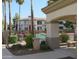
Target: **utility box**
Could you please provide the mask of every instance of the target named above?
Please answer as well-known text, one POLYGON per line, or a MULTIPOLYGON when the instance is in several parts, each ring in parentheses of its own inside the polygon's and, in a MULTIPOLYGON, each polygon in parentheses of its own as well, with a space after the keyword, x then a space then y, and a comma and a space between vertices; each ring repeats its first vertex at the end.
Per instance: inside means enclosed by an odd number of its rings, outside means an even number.
POLYGON ((36 38, 33 38, 33 49, 35 50, 39 50, 40 48, 40 39, 36 38))

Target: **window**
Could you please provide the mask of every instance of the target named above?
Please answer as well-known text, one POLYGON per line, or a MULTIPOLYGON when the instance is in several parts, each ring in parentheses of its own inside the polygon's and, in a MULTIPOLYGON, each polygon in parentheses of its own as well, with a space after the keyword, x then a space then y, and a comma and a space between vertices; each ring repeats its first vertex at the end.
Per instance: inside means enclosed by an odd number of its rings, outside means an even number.
POLYGON ((26 21, 24 21, 24 24, 26 24, 26 21))
POLYGON ((59 21, 59 24, 63 24, 62 20, 60 23, 59 21))
POLYGON ((59 29, 63 29, 63 27, 59 27, 59 29))
POLYGON ((42 30, 42 27, 37 27, 37 30, 42 30))
POLYGON ((37 21, 38 26, 39 25, 42 24, 42 21, 37 21))
POLYGON ((46 27, 45 30, 46 31, 47 31, 46 27))
POLYGON ((24 29, 28 31, 28 27, 24 27, 26 28, 24 29))

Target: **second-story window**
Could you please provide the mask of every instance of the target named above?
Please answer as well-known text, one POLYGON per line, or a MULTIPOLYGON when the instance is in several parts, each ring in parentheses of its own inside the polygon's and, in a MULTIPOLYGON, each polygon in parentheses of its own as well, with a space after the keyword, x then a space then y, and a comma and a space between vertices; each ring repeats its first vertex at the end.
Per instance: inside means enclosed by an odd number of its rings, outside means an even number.
POLYGON ((42 23, 42 21, 37 21, 37 25, 41 25, 42 23))

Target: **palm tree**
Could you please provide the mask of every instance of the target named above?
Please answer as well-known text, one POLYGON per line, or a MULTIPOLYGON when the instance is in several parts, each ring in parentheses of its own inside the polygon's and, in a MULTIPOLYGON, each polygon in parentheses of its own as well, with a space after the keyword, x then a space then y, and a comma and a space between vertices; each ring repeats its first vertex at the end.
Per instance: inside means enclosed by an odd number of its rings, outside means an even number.
POLYGON ((4 29, 4 20, 2 20, 2 33, 4 29))
POLYGON ((18 23, 19 17, 18 13, 16 13, 14 19, 15 25, 14 23, 15 27, 16 32, 18 32, 18 23))
MULTIPOLYGON (((5 31, 6 32, 6 1, 8 0, 2 0, 3 4, 4 3, 3 7, 4 7, 3 11, 4 19, 4 30, 5 32, 4 31, 3 38, 5 33, 6 35, 5 31)), ((5 37, 6 41, 6 47, 8 47, 8 41, 5 37)))
POLYGON ((19 19, 20 17, 20 12, 21 6, 24 2, 24 0, 16 0, 16 1, 19 5, 19 19))
POLYGON ((11 21, 11 4, 12 0, 8 0, 9 12, 9 29, 10 29, 9 34, 10 36, 12 29, 12 28, 11 24, 12 26, 11 21))
POLYGON ((3 7, 4 7, 3 11, 4 15, 3 13, 4 17, 4 29, 6 32, 6 0, 2 0, 3 4, 4 3, 3 7))
POLYGON ((34 37, 34 27, 33 16, 34 18, 33 11, 33 7, 32 0, 31 1, 31 15, 32 27, 32 34, 34 37))
MULTIPOLYGON (((16 1, 19 5, 19 18, 20 20, 20 15, 21 11, 20 13, 21 9, 21 6, 24 2, 24 0, 16 0, 16 1)), ((18 26, 19 29, 19 22, 17 20, 18 26)))

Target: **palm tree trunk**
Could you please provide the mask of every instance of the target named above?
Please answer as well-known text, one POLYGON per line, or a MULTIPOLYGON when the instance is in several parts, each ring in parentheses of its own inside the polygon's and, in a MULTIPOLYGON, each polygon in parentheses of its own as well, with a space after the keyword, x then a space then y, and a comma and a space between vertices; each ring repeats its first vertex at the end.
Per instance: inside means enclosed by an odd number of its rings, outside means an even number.
POLYGON ((34 37, 34 26, 33 17, 34 17, 33 13, 33 9, 32 0, 31 1, 31 15, 32 27, 32 33, 34 37))
MULTIPOLYGON (((9 8, 9 37, 10 37, 12 29, 11 24, 11 5, 9 0, 8 4, 9 8)), ((7 41, 7 49, 9 47, 8 42, 8 38, 7 41)))
MULTIPOLYGON (((7 30, 6 32, 6 0, 4 0, 4 32, 6 35, 7 30)), ((8 49, 8 39, 6 39, 6 46, 8 49)), ((8 35, 8 34, 7 33, 7 35, 8 35)))
MULTIPOLYGON (((3 14, 3 23, 5 19, 5 13, 4 15, 5 9, 4 11, 5 7, 4 4, 2 8, 3 14)), ((3 24, 3 26, 4 26, 4 25, 3 24)))
MULTIPOLYGON (((21 5, 19 5, 19 18, 20 19, 21 7, 21 5)), ((18 19, 18 30, 19 28, 18 33, 20 29, 19 26, 19 21, 18 19)))
POLYGON ((19 5, 19 20, 20 18, 20 13, 21 5, 19 5))
POLYGON ((4 29, 6 32, 6 0, 4 0, 4 29))
POLYGON ((11 35, 12 28, 11 24, 12 26, 11 21, 11 5, 9 1, 9 29, 10 27, 9 35, 11 35))

